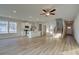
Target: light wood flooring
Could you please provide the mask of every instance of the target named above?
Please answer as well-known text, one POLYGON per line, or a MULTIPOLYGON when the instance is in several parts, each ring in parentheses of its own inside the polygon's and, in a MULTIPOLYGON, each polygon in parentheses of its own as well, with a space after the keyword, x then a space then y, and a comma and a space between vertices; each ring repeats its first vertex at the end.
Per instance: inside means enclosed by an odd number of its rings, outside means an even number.
POLYGON ((10 39, 6 39, 0 40, 0 55, 70 55, 75 54, 73 55, 78 54, 79 54, 79 48, 76 42, 71 36, 67 36, 66 38, 62 39, 53 39, 52 37, 48 37, 44 36, 42 37, 41 37, 29 39, 26 37, 22 37, 10 39))

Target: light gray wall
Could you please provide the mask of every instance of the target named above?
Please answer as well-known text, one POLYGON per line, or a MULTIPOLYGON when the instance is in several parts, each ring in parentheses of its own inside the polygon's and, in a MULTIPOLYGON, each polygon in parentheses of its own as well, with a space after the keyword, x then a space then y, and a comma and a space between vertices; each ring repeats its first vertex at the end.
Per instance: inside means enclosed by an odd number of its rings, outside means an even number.
POLYGON ((75 38, 79 45, 79 15, 78 15, 74 22, 74 34, 75 38))

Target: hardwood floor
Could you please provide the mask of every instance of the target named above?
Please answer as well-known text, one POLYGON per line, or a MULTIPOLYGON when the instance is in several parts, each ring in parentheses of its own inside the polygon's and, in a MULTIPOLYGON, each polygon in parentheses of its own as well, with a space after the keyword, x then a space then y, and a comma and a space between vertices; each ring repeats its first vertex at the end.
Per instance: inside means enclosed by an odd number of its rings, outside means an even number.
POLYGON ((12 39, 8 39, 0 40, 0 55, 62 55, 67 54, 65 55, 71 54, 69 55, 74 54, 79 54, 79 48, 77 44, 74 39, 70 36, 65 37, 67 38, 61 39, 53 39, 52 37, 48 37, 45 36, 41 37, 29 39, 25 37, 21 37, 12 39))

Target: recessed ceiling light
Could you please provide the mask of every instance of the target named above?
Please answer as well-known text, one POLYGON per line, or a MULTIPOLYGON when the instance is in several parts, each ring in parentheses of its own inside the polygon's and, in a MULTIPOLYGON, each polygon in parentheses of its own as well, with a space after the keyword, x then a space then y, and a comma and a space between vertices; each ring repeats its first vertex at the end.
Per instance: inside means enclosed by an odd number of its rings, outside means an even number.
POLYGON ((32 16, 27 17, 30 18, 32 18, 32 16))
POLYGON ((13 10, 13 13, 16 13, 16 10, 13 10))
POLYGON ((11 18, 11 16, 7 16, 10 18, 11 18))
POLYGON ((70 29, 72 28, 68 26, 67 28, 70 29))
POLYGON ((39 19, 40 18, 35 19, 38 21, 39 19))

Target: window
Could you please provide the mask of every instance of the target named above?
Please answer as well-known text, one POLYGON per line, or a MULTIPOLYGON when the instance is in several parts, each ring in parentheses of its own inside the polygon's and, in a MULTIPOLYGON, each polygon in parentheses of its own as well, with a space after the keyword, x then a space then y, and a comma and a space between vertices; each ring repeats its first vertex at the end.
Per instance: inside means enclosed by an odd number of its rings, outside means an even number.
POLYGON ((8 22, 6 21, 0 21, 0 34, 4 33, 8 33, 8 22))
POLYGON ((0 34, 11 33, 16 33, 17 31, 17 23, 15 22, 1 21, 0 19, 0 34))
POLYGON ((17 31, 17 23, 15 22, 9 22, 9 33, 16 33, 17 31))

